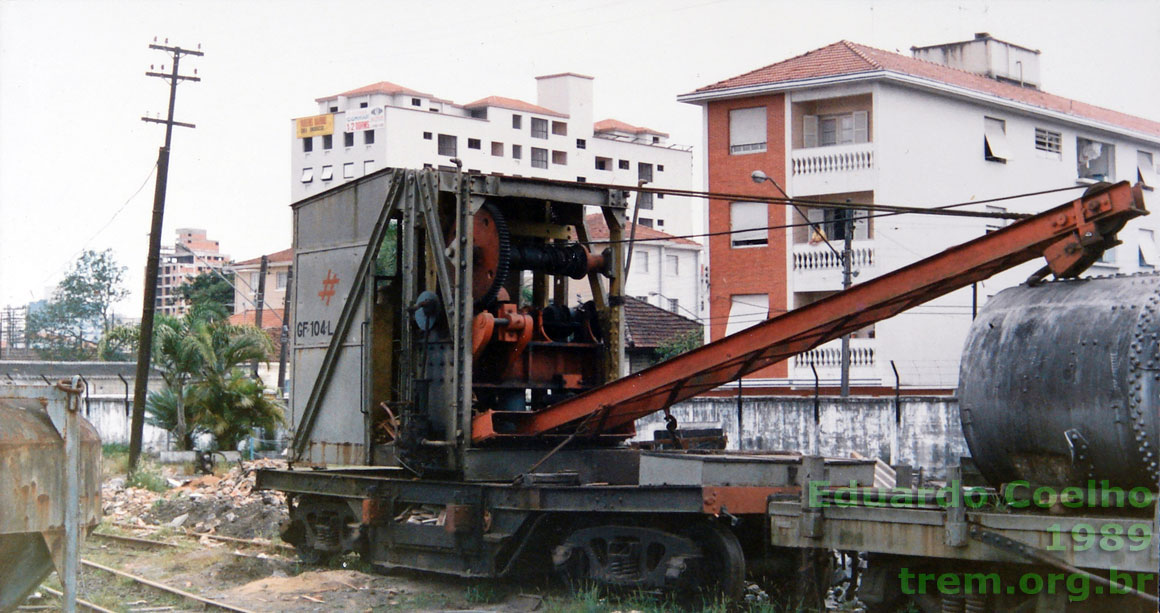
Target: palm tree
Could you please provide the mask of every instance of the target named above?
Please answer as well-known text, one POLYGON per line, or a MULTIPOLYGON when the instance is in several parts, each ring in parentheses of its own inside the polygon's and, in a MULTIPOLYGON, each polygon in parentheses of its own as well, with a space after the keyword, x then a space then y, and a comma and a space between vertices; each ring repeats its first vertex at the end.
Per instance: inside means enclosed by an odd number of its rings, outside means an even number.
POLYGON ((187 386, 200 370, 202 356, 192 341, 194 330, 219 318, 223 314, 213 308, 193 308, 181 318, 164 315, 159 315, 155 325, 153 357, 154 367, 159 370, 166 387, 163 393, 151 392, 147 401, 147 409, 153 422, 173 432, 180 450, 189 450, 192 446, 192 438, 187 411, 188 390, 187 386))
POLYGON ((234 449, 239 441, 254 427, 273 428, 282 422, 282 409, 279 403, 267 396, 262 383, 246 374, 241 367, 251 361, 266 359, 273 345, 266 333, 252 326, 234 326, 222 321, 209 324, 196 326, 189 338, 196 348, 200 362, 197 380, 191 384, 191 401, 197 408, 200 425, 213 434, 220 449, 234 449))

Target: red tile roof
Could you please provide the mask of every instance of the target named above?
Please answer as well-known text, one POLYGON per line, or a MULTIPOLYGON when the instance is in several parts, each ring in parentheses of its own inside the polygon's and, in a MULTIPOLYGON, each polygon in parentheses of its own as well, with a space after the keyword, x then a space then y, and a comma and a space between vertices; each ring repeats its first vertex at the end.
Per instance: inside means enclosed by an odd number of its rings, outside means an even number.
POLYGON ((672 340, 689 333, 699 333, 703 330, 700 323, 630 296, 625 296, 624 312, 627 336, 627 343, 630 348, 657 348, 672 340))
POLYGON ((667 133, 662 132, 648 128, 635 126, 615 119, 606 119, 594 123, 594 132, 598 133, 612 131, 617 131, 638 134, 647 133, 669 137, 667 133))
MULTIPOLYGON (((283 250, 269 254, 267 255, 269 263, 286 262, 290 262, 293 258, 293 248, 288 248, 283 250)), ((260 264, 261 256, 243 261, 234 263, 234 267, 260 264)))
POLYGON ((526 102, 520 100, 498 96, 489 96, 463 106, 468 109, 483 107, 496 107, 551 116, 566 118, 570 116, 549 109, 526 102))
POLYGON ((789 59, 697 89, 694 93, 706 93, 747 86, 766 85, 805 79, 883 71, 898 73, 939 82, 1077 117, 1097 121, 1148 134, 1160 136, 1160 122, 1149 120, 1010 83, 1003 82, 973 73, 843 40, 789 59))
POLYGON ((377 93, 391 95, 402 93, 432 98, 430 94, 424 93, 389 82, 385 81, 381 81, 376 83, 345 92, 338 94, 315 99, 319 102, 336 99, 340 96, 349 97, 377 93))
MULTIPOLYGON (((601 213, 586 215, 585 222, 589 239, 594 242, 598 242, 609 239, 609 229, 601 213)), ((679 237, 648 227, 637 225, 635 239, 669 240, 674 243, 680 244, 700 246, 700 244, 688 239, 679 237)), ((626 238, 631 234, 633 225, 631 222, 626 222, 624 233, 626 238)))

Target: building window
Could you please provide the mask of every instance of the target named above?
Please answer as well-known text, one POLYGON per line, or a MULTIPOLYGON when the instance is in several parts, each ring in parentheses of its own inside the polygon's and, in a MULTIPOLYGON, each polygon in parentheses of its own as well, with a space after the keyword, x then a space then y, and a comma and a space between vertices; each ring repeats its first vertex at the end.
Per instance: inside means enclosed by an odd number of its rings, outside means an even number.
POLYGON ((579 183, 586 183, 586 178, 581 176, 579 176, 576 178, 576 182, 579 183))
POLYGON ((457 155, 457 137, 453 135, 438 134, 438 154, 440 155, 453 157, 457 155))
POLYGON ((512 144, 512 159, 522 159, 522 146, 512 144))
POLYGON ((668 266, 668 273, 672 275, 679 275, 680 273, 679 267, 680 259, 678 255, 667 255, 666 258, 668 266))
POLYGON ((737 109, 731 110, 729 115, 730 149, 730 154, 740 154, 760 152, 766 151, 767 132, 766 127, 766 110, 764 106, 755 108, 737 109))
POLYGON ((344 140, 344 147, 350 147, 354 146, 354 134, 350 132, 343 132, 344 140))
POLYGON ((651 210, 654 208, 653 193, 638 192, 636 201, 637 207, 641 210, 651 210))
POLYGON ((630 168, 630 162, 627 160, 619 160, 618 163, 618 168, 622 170, 629 170, 630 168))
POLYGON ((726 335, 731 335, 746 329, 764 321, 768 318, 769 310, 769 299, 767 294, 753 294, 749 295, 732 295, 730 309, 726 327, 726 335))
POLYGON ((323 150, 331 150, 333 147, 333 135, 328 134, 322 137, 323 141, 323 150))
POLYGON ((333 179, 333 166, 327 165, 322 167, 320 177, 320 179, 324 181, 328 181, 333 179))
POLYGON ((639 262, 639 270, 642 272, 649 272, 649 252, 645 251, 638 251, 633 254, 635 259, 639 262))
POLYGON ((522 116, 517 114, 512 114, 512 129, 522 129, 522 116))
POLYGON ((1061 140, 1061 133, 1052 131, 1042 128, 1035 128, 1035 146, 1037 150, 1055 154, 1055 157, 1060 158, 1062 149, 1061 140))
POLYGON ((303 142, 302 148, 303 152, 311 152, 313 149, 313 137, 306 137, 302 139, 302 144, 303 142))
POLYGON ((660 172, 664 172, 664 165, 662 164, 658 164, 657 167, 657 171, 660 172))
POLYGON ((413 98, 415 97, 411 98, 411 105, 414 106, 418 107, 422 105, 422 102, 420 98, 413 98))
POLYGON ((338 112, 338 107, 336 106, 330 106, 329 108, 329 112, 331 113, 335 113, 338 112))
POLYGON ((805 210, 807 219, 811 225, 807 229, 810 237, 808 242, 815 244, 828 240, 845 240, 847 228, 847 217, 853 217, 853 240, 860 240, 868 238, 869 228, 865 219, 858 219, 858 217, 865 217, 859 210, 824 207, 810 207, 805 210))
POLYGON ((361 102, 360 101, 359 108, 367 108, 368 106, 368 102, 367 102, 363 101, 365 102, 361 102))
POLYGON ((548 120, 537 118, 532 118, 531 123, 531 135, 533 138, 546 139, 548 138, 548 120))
POLYGON ((586 140, 584 139, 576 139, 576 147, 579 149, 586 149, 586 140))
POLYGON ((535 168, 548 168, 548 150, 541 148, 531 148, 531 165, 535 168))
POLYGON ((650 218, 639 218, 638 221, 641 227, 654 228, 654 220, 650 218))
POLYGON ((367 130, 363 132, 364 140, 364 145, 372 145, 375 141, 375 134, 374 130, 367 130))
POLYGON ((668 310, 674 313, 678 313, 680 308, 679 304, 679 300, 674 298, 670 298, 672 299, 668 299, 668 310))
POLYGON ((354 162, 348 162, 343 164, 343 176, 346 180, 354 177, 354 162))
POLYGON ((1007 143, 1007 138, 1004 120, 988 117, 984 117, 984 159, 988 161, 992 161, 1005 163, 1010 158, 1010 154, 1007 143))
POLYGON ((648 163, 638 163, 638 181, 653 182, 653 165, 648 163))
POLYGON ((768 213, 767 204, 750 202, 731 202, 730 207, 730 216, 731 244, 732 248, 763 247, 768 244, 768 213))
POLYGON ((423 138, 426 140, 432 140, 433 136, 431 132, 423 132, 423 138))
POLYGON ((551 125, 553 135, 567 136, 567 125, 565 122, 553 121, 551 125))
POLYGON ((303 168, 301 176, 301 182, 305 183, 309 183, 313 181, 313 168, 303 168))
POLYGON ((286 288, 288 280, 288 271, 280 271, 276 273, 276 282, 275 289, 279 290, 283 290, 286 288))
POLYGON ((257 288, 259 284, 259 272, 250 272, 250 282, 249 284, 251 289, 256 293, 257 288))
POLYGON ((868 111, 857 111, 852 113, 824 115, 807 115, 803 117, 802 146, 806 148, 868 142, 868 111))
POLYGON ((1137 163, 1138 179, 1146 188, 1150 189, 1156 187, 1158 183, 1156 169, 1152 153, 1138 150, 1137 155, 1138 160, 1137 163))
POLYGON ((1160 265, 1160 250, 1158 250, 1154 231, 1149 229, 1140 229, 1138 238, 1139 244, 1138 248, 1139 252, 1139 257, 1138 264, 1140 268, 1154 269, 1160 265))
POLYGON ((659 199, 664 199, 665 195, 663 193, 659 193, 655 196, 659 199))
POLYGON ((468 149, 481 149, 481 143, 480 139, 472 138, 468 138, 468 149))
POLYGON ((610 170, 612 160, 609 158, 599 157, 595 157, 595 169, 600 170, 610 170))
POLYGON ((567 153, 563 151, 553 150, 552 153, 552 164, 557 165, 567 165, 567 153))
POLYGON ((657 219, 657 226, 658 228, 662 228, 666 225, 663 219, 657 219))
POLYGON ((1110 144, 1079 137, 1077 137, 1077 174, 1080 179, 1099 181, 1114 181, 1114 147, 1110 144))
POLYGON ((364 176, 373 173, 375 170, 375 162, 372 160, 364 161, 364 176))

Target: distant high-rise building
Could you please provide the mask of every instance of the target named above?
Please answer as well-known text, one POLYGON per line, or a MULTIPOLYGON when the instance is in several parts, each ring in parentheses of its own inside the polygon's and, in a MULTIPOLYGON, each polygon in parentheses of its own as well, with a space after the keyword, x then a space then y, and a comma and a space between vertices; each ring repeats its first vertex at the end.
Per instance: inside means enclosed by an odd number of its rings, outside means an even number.
POLYGON ((172 248, 162 248, 155 305, 158 313, 179 316, 184 314, 190 306, 182 297, 178 289, 184 282, 204 273, 222 269, 229 259, 227 255, 220 253, 218 241, 208 240, 206 229, 181 228, 176 230, 177 238, 172 248))

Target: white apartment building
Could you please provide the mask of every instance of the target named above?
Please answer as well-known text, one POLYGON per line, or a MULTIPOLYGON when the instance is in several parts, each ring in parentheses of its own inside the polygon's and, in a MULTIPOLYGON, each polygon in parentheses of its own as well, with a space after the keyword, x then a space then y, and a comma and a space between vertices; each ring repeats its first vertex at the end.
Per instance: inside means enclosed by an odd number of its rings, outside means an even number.
MULTIPOLYGON (((691 189, 692 161, 691 148, 669 144, 667 133, 610 119, 593 121, 593 78, 570 73, 537 77, 537 103, 492 95, 463 105, 387 82, 381 82, 317 100, 319 114, 292 120, 292 200, 299 200, 386 167, 452 167, 452 158, 461 160, 466 171, 584 182, 635 186, 641 179, 656 187, 691 189)), ((691 234, 701 214, 699 202, 689 197, 642 197, 639 224, 675 234, 691 234)))
MULTIPOLYGON (((1160 123, 1049 94, 1039 83, 1039 52, 979 34, 973 40, 912 50, 913 58, 844 41, 684 94, 678 99, 704 107, 708 189, 718 192, 776 196, 770 184, 753 184, 748 173, 759 168, 775 179, 793 196, 831 201, 931 207, 962 202, 981 202, 964 208, 977 211, 1036 213, 1080 196, 1081 189, 1028 198, 981 203, 993 198, 1064 187, 1081 188, 1100 180, 1144 182, 1148 208, 1160 207, 1155 191, 1160 150, 1160 123)), ((806 227, 767 231, 766 227, 803 221, 791 208, 714 200, 708 205, 708 231, 753 230, 710 240, 712 339, 742 329, 780 311, 807 304, 841 289, 841 260, 806 227), (763 278, 745 274, 755 264, 772 268, 763 278)), ((868 388, 894 385, 893 362, 903 387, 952 389, 957 383, 959 357, 974 309, 1002 289, 1021 282, 1043 263, 1030 263, 867 328, 853 337, 852 384, 868 388)), ((855 284, 979 236, 1003 223, 996 220, 899 215, 859 221, 853 234, 855 284)), ((1160 215, 1134 219, 1119 235, 1122 242, 1087 274, 1097 275, 1155 270, 1159 263, 1160 215)), ((838 340, 761 373, 767 385, 813 385, 812 360, 826 384, 840 377, 838 340)), ((831 208, 804 209, 839 250, 843 231, 831 208)))

